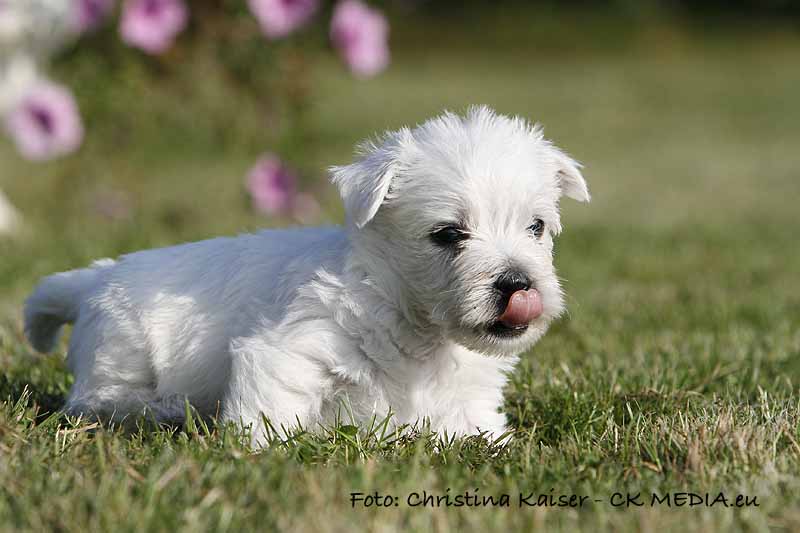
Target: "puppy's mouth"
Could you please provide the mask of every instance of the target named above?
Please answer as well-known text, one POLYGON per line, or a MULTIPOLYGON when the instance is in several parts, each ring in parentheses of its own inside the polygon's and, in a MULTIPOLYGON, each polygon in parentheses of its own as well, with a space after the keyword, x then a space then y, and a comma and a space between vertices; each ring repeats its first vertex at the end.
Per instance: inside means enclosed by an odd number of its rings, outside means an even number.
POLYGON ((527 331, 528 327, 528 324, 524 324, 515 326, 509 326, 503 323, 498 320, 489 325, 486 329, 489 334, 495 337, 508 338, 518 337, 527 331))
POLYGON ((501 303, 502 313, 487 327, 487 331, 491 336, 509 338, 522 335, 528 328, 530 323, 541 316, 543 312, 543 305, 540 293, 535 289, 517 290, 501 303))

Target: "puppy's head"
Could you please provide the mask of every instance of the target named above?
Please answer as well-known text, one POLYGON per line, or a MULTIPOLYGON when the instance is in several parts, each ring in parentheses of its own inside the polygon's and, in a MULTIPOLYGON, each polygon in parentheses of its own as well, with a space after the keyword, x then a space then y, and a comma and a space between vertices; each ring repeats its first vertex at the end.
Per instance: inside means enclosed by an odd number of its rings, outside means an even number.
POLYGON ((479 352, 501 355, 516 354, 532 345, 546 330, 550 322, 564 311, 562 293, 552 262, 553 239, 561 230, 558 203, 562 195, 588 202, 589 194, 578 164, 543 138, 541 129, 521 119, 498 115, 484 107, 477 107, 462 116, 446 113, 415 128, 388 133, 378 142, 362 146, 361 158, 351 165, 332 169, 334 183, 338 186, 345 205, 357 258, 370 273, 374 283, 414 321, 440 327, 445 337, 479 352))

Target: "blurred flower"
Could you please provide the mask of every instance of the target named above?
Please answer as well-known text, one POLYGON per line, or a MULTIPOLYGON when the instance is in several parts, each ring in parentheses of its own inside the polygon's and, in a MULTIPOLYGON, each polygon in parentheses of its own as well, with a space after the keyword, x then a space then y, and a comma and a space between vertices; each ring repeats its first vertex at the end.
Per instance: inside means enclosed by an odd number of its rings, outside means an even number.
POLYGON ((388 65, 390 58, 388 43, 389 26, 387 21, 381 12, 368 6, 359 0, 343 0, 336 5, 333 14, 331 24, 331 40, 351 70, 357 75, 365 77, 376 75, 388 65))
POLYGON ((83 127, 76 103, 68 89, 49 82, 39 81, 18 101, 5 118, 5 126, 23 156, 32 160, 46 160, 73 152, 80 146, 83 138, 83 127))
POLYGON ((254 207, 259 211, 268 214, 287 214, 293 206, 296 188, 296 177, 276 155, 267 153, 262 156, 248 174, 247 179, 247 188, 252 198, 254 207))
POLYGON ((321 210, 319 204, 310 194, 296 192, 296 175, 274 154, 268 153, 261 156, 249 173, 246 184, 256 210, 269 215, 288 215, 302 223, 310 223, 318 220, 321 210))
POLYGON ((0 59, 0 116, 5 114, 16 105, 18 101, 22 98, 39 79, 39 73, 34 59, 31 55, 23 53, 15 53, 9 57, 0 59))
POLYGON ((73 35, 70 26, 70 16, 73 0, 0 0, 0 53, 7 51, 22 52, 33 55, 40 59, 46 58, 69 41, 73 35))
POLYGON ((9 0, 0 0, 0 44, 4 44, 8 42, 18 41, 26 29, 28 22, 27 13, 9 0))
POLYGON ((123 41, 132 46, 151 54, 158 54, 167 50, 172 44, 177 35, 185 28, 188 17, 188 11, 183 0, 127 0, 124 5, 120 30, 123 41))
POLYGON ((268 38, 275 39, 284 37, 303 25, 314 15, 319 6, 318 0, 248 0, 250 9, 259 22, 263 32, 268 38))
POLYGON ((20 219, 20 215, 0 190, 0 234, 6 233, 10 233, 19 226, 20 219))
POLYGON ((73 0, 72 7, 72 25, 75 32, 82 33, 97 29, 106 19, 110 14, 114 7, 115 0, 73 0))

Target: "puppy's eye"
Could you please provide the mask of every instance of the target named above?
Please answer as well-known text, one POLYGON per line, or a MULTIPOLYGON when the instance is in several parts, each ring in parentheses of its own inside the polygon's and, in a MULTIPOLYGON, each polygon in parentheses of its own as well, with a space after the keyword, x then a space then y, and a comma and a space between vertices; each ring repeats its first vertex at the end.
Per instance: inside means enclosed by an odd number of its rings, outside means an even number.
POLYGON ((538 218, 534 220, 533 225, 530 225, 527 229, 537 237, 541 237, 543 235, 545 228, 545 224, 543 220, 538 218))
POLYGON ((438 226, 429 234, 434 243, 443 246, 452 246, 469 238, 469 233, 463 228, 457 225, 445 225, 441 226, 438 226))

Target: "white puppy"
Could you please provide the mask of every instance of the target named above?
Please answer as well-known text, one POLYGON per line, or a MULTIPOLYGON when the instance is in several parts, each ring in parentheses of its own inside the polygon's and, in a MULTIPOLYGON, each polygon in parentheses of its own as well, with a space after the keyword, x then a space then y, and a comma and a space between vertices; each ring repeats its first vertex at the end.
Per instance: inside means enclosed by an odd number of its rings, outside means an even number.
POLYGON ((331 170, 347 210, 348 226, 270 231, 134 253, 117 260, 99 260, 89 268, 56 274, 44 279, 25 305, 26 332, 35 349, 52 350, 62 324, 75 322, 67 360, 76 379, 66 404, 67 412, 117 420, 147 411, 160 420, 181 420, 186 399, 201 413, 252 426, 255 443, 263 438, 262 414, 276 427, 300 424, 311 429, 334 419, 342 404, 360 422, 394 411, 396 424, 429 419, 432 428, 455 436, 486 431, 496 436, 505 431, 505 417, 500 412, 503 386, 520 353, 534 344, 563 309, 561 289, 552 264, 553 238, 561 229, 558 206, 562 194, 584 202, 590 198, 578 164, 543 138, 541 129, 519 118, 507 118, 480 106, 462 116, 446 113, 415 128, 387 133, 378 143, 363 145, 360 160, 331 170))

